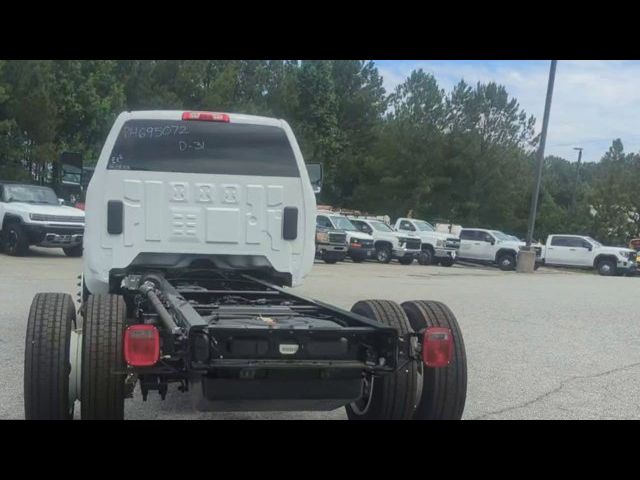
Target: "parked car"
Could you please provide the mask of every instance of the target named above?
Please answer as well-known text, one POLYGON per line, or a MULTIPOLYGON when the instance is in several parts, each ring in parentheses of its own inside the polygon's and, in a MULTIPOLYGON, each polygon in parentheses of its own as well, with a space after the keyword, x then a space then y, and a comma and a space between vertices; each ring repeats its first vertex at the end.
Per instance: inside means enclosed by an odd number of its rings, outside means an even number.
MULTIPOLYGON (((514 240, 509 236, 500 231, 476 228, 463 228, 460 233, 460 246, 458 257, 461 259, 497 265, 500 269, 506 271, 515 269, 517 261, 517 254, 520 249, 526 243, 519 240, 514 240)), ((536 246, 536 266, 540 265, 542 261, 542 249, 536 246)))
POLYGON ((334 264, 345 259, 348 250, 347 237, 346 233, 332 228, 328 228, 316 225, 316 234, 315 238, 316 250, 316 258, 318 258, 329 264, 334 264))
POLYGON ((85 216, 83 211, 70 206, 62 205, 51 187, 7 182, 0 182, 0 239, 4 250, 7 254, 15 256, 25 255, 30 245, 54 248, 62 248, 67 256, 77 257, 82 255, 82 248, 85 216))
POLYGON ((577 235, 553 234, 548 236, 546 243, 544 261, 546 265, 577 267, 579 268, 596 269, 600 275, 608 276, 627 273, 634 273, 637 267, 636 260, 637 255, 635 249, 605 246, 591 237, 577 235))
POLYGON ((316 217, 317 226, 342 231, 346 234, 346 239, 348 246, 347 254, 354 262, 359 263, 369 258, 373 258, 375 253, 373 237, 361 231, 346 217, 340 214, 329 211, 324 212, 320 211, 316 217))
POLYGON ((421 253, 418 257, 418 262, 423 265, 429 265, 433 263, 437 263, 448 267, 454 264, 460 245, 460 238, 454 234, 437 232, 435 227, 428 222, 424 220, 409 218, 397 218, 395 225, 395 230, 401 232, 409 232, 415 234, 420 237, 421 243, 421 253))
POLYGON ((378 219, 365 217, 350 217, 351 222, 361 231, 373 237, 376 256, 377 260, 382 263, 388 263, 393 259, 397 259, 402 265, 410 265, 421 252, 421 241, 419 236, 409 232, 396 232, 392 227, 378 219))

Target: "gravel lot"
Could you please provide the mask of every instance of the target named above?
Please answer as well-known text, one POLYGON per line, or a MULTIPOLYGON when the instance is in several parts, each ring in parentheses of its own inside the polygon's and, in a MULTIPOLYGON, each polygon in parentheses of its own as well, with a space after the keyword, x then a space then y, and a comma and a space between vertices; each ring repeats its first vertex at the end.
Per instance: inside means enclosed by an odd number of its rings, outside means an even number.
MULTIPOLYGON (((469 366, 469 385, 464 419, 640 419, 640 312, 634 301, 640 278, 600 277, 594 274, 542 269, 533 274, 519 274, 490 268, 455 266, 451 268, 377 263, 326 265, 318 262, 303 288, 296 289, 299 293, 349 308, 358 299, 383 298, 400 301, 411 299, 433 299, 443 301, 450 306, 460 321, 466 344, 469 366)), ((32 248, 29 258, 14 258, 0 254, 0 297, 3 305, 0 314, 0 418, 23 418, 23 359, 27 314, 33 294, 43 291, 65 291, 74 294, 82 260, 65 257, 61 251, 32 248)), ((172 389, 163 403, 154 391, 145 406, 138 391, 134 400, 127 400, 126 417, 136 419, 233 419, 237 418, 318 419, 346 419, 343 409, 325 413, 200 413, 192 410, 188 397, 172 389)))

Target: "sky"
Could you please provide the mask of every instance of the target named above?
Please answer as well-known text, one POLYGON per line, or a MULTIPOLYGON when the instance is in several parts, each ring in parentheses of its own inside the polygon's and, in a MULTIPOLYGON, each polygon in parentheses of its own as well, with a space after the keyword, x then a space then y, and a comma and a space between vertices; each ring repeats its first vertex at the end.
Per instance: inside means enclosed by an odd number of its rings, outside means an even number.
MULTIPOLYGON (((640 61, 581 61, 559 60, 557 65, 545 155, 556 155, 571 161, 577 160, 578 153, 573 147, 583 147, 583 161, 599 161, 616 137, 622 140, 626 152, 640 152, 640 61)), ((485 82, 494 81, 505 86, 510 96, 515 97, 527 114, 536 117, 536 131, 540 132, 544 108, 550 61, 510 60, 435 61, 419 60, 374 60, 383 79, 388 94, 415 69, 422 68, 425 72, 433 74, 441 87, 448 92, 462 79, 473 86, 477 81, 485 82)))

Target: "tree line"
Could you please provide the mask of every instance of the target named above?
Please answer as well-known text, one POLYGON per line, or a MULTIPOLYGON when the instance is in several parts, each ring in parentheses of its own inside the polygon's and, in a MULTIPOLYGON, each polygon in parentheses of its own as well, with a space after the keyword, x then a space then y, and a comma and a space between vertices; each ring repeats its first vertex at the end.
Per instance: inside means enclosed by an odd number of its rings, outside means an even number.
MULTIPOLYGON (((397 217, 412 211, 417 218, 499 229, 521 236, 525 235, 534 173, 534 159, 538 141, 534 118, 526 113, 504 87, 493 82, 470 85, 462 80, 448 92, 439 86, 434 76, 418 68, 392 92, 385 92, 381 75, 373 62, 357 60, 312 61, 191 60, 54 60, 0 61, 0 179, 38 181, 65 150, 81 153, 88 164, 94 163, 115 117, 123 110, 156 109, 189 109, 236 112, 286 118, 296 135, 307 162, 322 162, 326 176, 319 202, 397 217)), ((535 237, 542 239, 549 233, 588 234, 606 243, 623 244, 640 233, 640 202, 634 188, 640 184, 640 155, 625 152, 621 140, 616 138, 600 162, 584 164, 578 173, 576 164, 551 155, 545 161, 535 237)))

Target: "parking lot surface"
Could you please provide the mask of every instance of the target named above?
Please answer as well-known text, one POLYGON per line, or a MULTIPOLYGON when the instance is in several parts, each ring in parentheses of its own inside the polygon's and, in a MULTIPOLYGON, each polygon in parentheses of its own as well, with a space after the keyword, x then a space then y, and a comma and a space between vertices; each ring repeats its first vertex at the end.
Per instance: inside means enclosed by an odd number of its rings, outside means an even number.
MULTIPOLYGON (((467 350, 469 374, 465 419, 640 419, 640 312, 634 301, 640 284, 639 278, 603 277, 589 273, 561 271, 542 268, 533 274, 519 274, 486 267, 454 266, 450 268, 431 266, 347 262, 332 265, 317 262, 303 287, 296 288, 297 293, 348 308, 360 299, 421 300, 439 300, 448 304, 460 322, 467 350)), ((61 251, 32 248, 28 257, 16 258, 0 254, 0 325, 0 418, 23 418, 23 354, 28 311, 34 293, 48 291, 77 292, 76 277, 81 268, 81 259, 66 258, 61 251)), ((162 402, 156 392, 151 392, 145 405, 137 389, 134 399, 126 401, 126 419, 347 419, 343 409, 330 412, 234 413, 199 413, 191 408, 189 395, 181 394, 172 385, 166 400, 162 402)))

